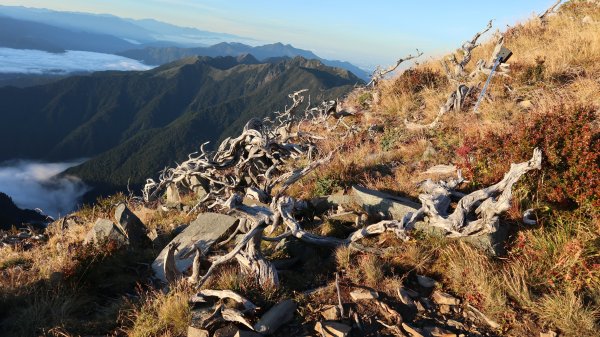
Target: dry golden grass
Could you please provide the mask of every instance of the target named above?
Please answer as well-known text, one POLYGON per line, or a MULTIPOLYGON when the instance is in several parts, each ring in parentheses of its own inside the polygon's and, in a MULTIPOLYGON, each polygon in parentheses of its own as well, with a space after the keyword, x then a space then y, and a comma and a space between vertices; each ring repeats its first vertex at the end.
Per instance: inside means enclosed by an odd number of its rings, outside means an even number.
POLYGON ((172 288, 170 292, 165 294, 161 291, 153 291, 146 294, 141 305, 130 312, 126 314, 128 319, 132 321, 131 327, 125 331, 130 337, 176 336, 184 336, 191 321, 191 309, 188 302, 194 291, 185 281, 172 288))

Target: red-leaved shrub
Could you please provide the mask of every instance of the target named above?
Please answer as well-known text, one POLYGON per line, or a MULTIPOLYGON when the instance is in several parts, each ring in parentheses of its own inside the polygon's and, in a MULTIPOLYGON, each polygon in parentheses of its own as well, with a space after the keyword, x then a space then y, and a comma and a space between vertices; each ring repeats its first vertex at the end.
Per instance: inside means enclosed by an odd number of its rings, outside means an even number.
POLYGON ((520 117, 509 131, 501 134, 491 132, 482 137, 472 137, 465 139, 457 154, 461 159, 460 165, 466 177, 476 183, 491 184, 500 180, 512 163, 521 162, 530 158, 534 148, 538 147, 542 149, 544 158, 541 171, 528 175, 525 179, 531 190, 543 201, 565 204, 590 202, 595 206, 600 206, 600 136, 597 107, 558 103, 520 117))

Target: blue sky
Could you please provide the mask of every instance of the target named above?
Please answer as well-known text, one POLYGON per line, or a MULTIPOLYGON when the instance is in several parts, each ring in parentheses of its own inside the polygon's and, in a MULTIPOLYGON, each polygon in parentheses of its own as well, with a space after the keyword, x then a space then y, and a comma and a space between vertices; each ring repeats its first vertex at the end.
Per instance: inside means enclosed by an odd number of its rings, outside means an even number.
POLYGON ((0 0, 0 4, 108 14, 131 18, 151 18, 183 26, 195 27, 200 29, 234 34, 254 38, 260 43, 285 42, 300 48, 312 50, 318 55, 326 58, 347 60, 363 66, 392 63, 398 58, 418 48, 426 53, 426 57, 434 57, 455 49, 477 31, 484 27, 489 19, 494 19, 494 29, 503 29, 508 25, 523 21, 549 7, 555 0, 505 0, 501 2, 466 0, 423 0, 419 1, 381 0, 360 1, 316 0, 291 1, 239 0, 15 0, 0 0))

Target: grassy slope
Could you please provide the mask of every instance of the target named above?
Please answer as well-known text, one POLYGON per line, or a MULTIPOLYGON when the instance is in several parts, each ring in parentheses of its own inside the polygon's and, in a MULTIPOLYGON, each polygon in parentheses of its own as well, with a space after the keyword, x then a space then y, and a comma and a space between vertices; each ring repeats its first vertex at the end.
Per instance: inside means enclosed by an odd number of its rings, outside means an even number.
MULTIPOLYGON (((511 163, 527 160, 535 146, 541 146, 545 157, 542 171, 527 177, 515 190, 513 205, 503 222, 513 229, 508 256, 502 259, 492 259, 472 247, 454 242, 419 242, 416 246, 401 248, 398 258, 419 271, 441 276, 448 290, 464 297, 502 324, 506 335, 535 335, 538 328, 549 326, 569 336, 592 335, 597 331, 600 300, 600 215, 599 210, 600 180, 600 39, 600 6, 583 3, 568 3, 545 25, 534 19, 509 29, 505 36, 505 46, 515 52, 510 61, 511 78, 494 77, 488 92, 491 99, 484 100, 477 115, 471 112, 475 96, 468 99, 466 111, 444 115, 439 127, 433 130, 411 133, 404 128, 404 119, 420 119, 424 125, 433 119, 453 88, 445 79, 439 61, 425 62, 397 77, 383 83, 380 101, 357 118, 357 123, 369 125, 373 123, 387 126, 384 133, 370 142, 356 138, 347 140, 334 162, 298 187, 298 194, 306 196, 332 186, 347 187, 356 183, 402 195, 417 197, 416 183, 428 177, 418 174, 433 165, 453 163, 459 166, 471 182, 465 189, 472 190, 498 181, 511 163), (533 207, 538 218, 538 225, 530 228, 520 224, 521 213, 533 207)), ((480 58, 487 60, 494 46, 491 41, 475 49, 470 67, 480 58)), ((357 92, 354 98, 354 105, 366 104, 371 94, 357 92)), ((339 143, 331 143, 330 148, 339 147, 339 143)))
MULTIPOLYGON (((299 314, 306 319, 311 318, 306 304, 335 303, 334 270, 339 271, 342 282, 368 285, 395 297, 395 288, 413 273, 427 274, 441 281, 445 290, 459 296, 501 324, 496 334, 510 336, 534 336, 549 328, 568 336, 592 336, 598 329, 598 308, 600 304, 600 215, 598 211, 598 158, 600 81, 600 24, 582 23, 584 15, 600 23, 600 7, 583 4, 568 4, 543 27, 536 19, 514 27, 506 35, 506 46, 514 51, 511 78, 494 78, 490 90, 491 101, 484 101, 478 115, 466 111, 444 115, 440 127, 432 131, 409 133, 402 125, 405 118, 431 120, 452 88, 445 80, 438 62, 428 62, 383 83, 379 103, 368 106, 369 93, 356 91, 345 104, 367 108, 346 121, 364 126, 379 124, 386 126, 384 132, 371 138, 365 131, 343 140, 335 139, 319 144, 324 151, 336 148, 339 152, 332 162, 292 188, 296 196, 307 197, 346 188, 356 183, 415 198, 418 192, 414 185, 425 177, 418 174, 434 164, 454 163, 461 167, 472 183, 462 187, 468 191, 498 180, 511 163, 528 159, 534 146, 542 146, 545 158, 542 172, 529 175, 515 187, 513 205, 502 221, 513 229, 506 257, 492 258, 465 243, 424 237, 402 243, 387 235, 368 240, 363 244, 391 248, 381 257, 340 248, 334 254, 309 247, 317 268, 309 264, 282 277, 282 289, 257 291, 256 284, 241 274, 235 265, 223 268, 206 287, 238 290, 260 305, 267 308, 280 297, 293 296, 302 304, 299 314), (528 227, 520 224, 521 211, 533 207, 538 218, 538 225, 528 227), (293 290, 329 285, 319 297, 295 296, 293 290), (518 105, 521 100, 531 101, 532 107, 518 105)), ((118 332, 136 336, 183 336, 190 318, 186 297, 192 290, 183 286, 167 295, 141 289, 141 300, 121 299, 123 294, 131 291, 131 265, 111 263, 120 256, 109 252, 81 252, 82 236, 97 217, 106 217, 117 197, 78 212, 87 225, 50 237, 49 242, 24 253, 6 247, 0 249, 0 300, 11 312, 0 312, 8 317, 9 327, 30 335, 51 329, 57 335, 118 332), (103 286, 89 268, 115 275, 124 274, 124 279, 115 282, 128 291, 115 291, 102 300, 97 294, 103 286), (57 271, 64 273, 59 283, 51 275, 57 271), (64 308, 55 315, 49 315, 50 307, 64 308)), ((190 221, 177 212, 151 212, 139 207, 137 212, 148 226, 169 233, 173 224, 190 221)), ((494 45, 490 42, 476 49, 473 60, 488 57, 494 45)), ((321 234, 334 234, 345 229, 333 222, 320 229, 321 234)), ((132 263, 149 261, 156 251, 140 252, 132 263)))

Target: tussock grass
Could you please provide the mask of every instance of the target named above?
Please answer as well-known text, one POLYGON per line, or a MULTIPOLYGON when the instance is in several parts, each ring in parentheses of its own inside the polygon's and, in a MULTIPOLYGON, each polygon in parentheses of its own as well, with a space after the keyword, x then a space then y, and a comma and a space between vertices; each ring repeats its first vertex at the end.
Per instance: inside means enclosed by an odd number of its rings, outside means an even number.
POLYGON ((133 337, 172 336, 182 336, 186 334, 187 328, 191 321, 191 309, 188 303, 189 298, 193 293, 193 289, 183 282, 172 288, 168 294, 158 290, 149 292, 145 294, 141 305, 127 314, 127 318, 132 321, 132 327, 126 330, 127 335, 133 337))

